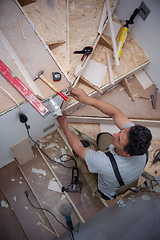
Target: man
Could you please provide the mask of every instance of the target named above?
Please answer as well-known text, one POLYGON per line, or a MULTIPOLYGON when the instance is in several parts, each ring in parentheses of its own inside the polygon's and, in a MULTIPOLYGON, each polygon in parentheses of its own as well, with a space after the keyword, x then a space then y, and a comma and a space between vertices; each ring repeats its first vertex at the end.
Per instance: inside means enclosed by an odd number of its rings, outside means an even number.
POLYGON ((90 149, 83 146, 82 142, 78 140, 74 134, 69 130, 67 120, 65 113, 63 113, 63 117, 58 117, 58 123, 62 128, 72 149, 80 157, 76 160, 82 170, 82 171, 92 189, 92 193, 107 200, 110 199, 114 199, 116 193, 120 186, 115 175, 111 162, 109 158, 105 152, 108 149, 115 159, 121 176, 125 185, 129 184, 139 178, 143 172, 146 162, 146 154, 150 145, 152 137, 150 130, 147 128, 139 125, 135 125, 117 108, 111 104, 99 100, 88 96, 83 89, 72 88, 70 94, 75 100, 79 101, 84 104, 92 106, 96 108, 105 114, 111 117, 116 125, 120 130, 119 132, 112 135, 108 133, 100 133, 97 138, 98 151, 94 151, 90 149), (82 162, 79 162, 83 159, 85 162, 86 167, 82 166, 82 162), (96 186, 96 177, 98 173, 98 186, 96 186), (91 174, 89 173, 93 173, 94 179, 90 178, 91 174))

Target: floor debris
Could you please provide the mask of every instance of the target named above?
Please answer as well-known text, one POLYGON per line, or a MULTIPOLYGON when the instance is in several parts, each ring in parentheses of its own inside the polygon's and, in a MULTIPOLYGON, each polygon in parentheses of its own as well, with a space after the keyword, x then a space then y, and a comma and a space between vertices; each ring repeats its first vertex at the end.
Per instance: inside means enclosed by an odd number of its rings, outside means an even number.
POLYGON ((8 208, 9 204, 8 206, 8 203, 4 200, 1 201, 1 206, 7 208, 8 208))
POLYGON ((40 169, 32 168, 32 172, 39 174, 41 174, 45 176, 46 176, 46 172, 44 170, 40 169))

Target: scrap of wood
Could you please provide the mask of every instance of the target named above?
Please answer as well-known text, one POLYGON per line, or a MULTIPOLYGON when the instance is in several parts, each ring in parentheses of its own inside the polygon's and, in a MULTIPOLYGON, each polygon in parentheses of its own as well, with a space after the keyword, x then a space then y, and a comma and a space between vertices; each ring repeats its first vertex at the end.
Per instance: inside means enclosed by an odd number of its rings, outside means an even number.
POLYGON ((44 223, 43 219, 42 218, 38 212, 37 213, 42 222, 44 223))
POLYGON ((127 78, 124 78, 121 82, 120 84, 123 86, 126 92, 130 97, 132 100, 133 102, 134 100, 135 102, 134 97, 132 93, 129 85, 127 81, 127 78))
POLYGON ((134 74, 135 76, 138 80, 144 89, 146 89, 153 85, 153 83, 144 70, 142 70, 134 74))
POLYGON ((34 94, 41 99, 45 99, 44 98, 39 90, 35 84, 27 71, 22 63, 13 49, 10 44, 1 30, 0 31, 0 38, 2 41, 4 45, 15 62, 18 67, 22 73, 27 82, 31 88, 34 94))
MULTIPOLYGON (((118 34, 121 27, 121 24, 118 23, 114 21, 111 22, 113 22, 113 26, 115 35, 115 39, 116 38, 118 34)), ((103 32, 103 34, 107 35, 107 36, 111 37, 111 33, 109 25, 107 25, 103 32)))
POLYGON ((20 22, 19 19, 17 19, 20 27, 23 38, 25 41, 25 36, 20 22))
POLYGON ((106 38, 102 35, 101 36, 98 43, 99 44, 113 51, 113 50, 112 46, 108 43, 106 38))
POLYGON ((107 8, 108 15, 110 28, 111 32, 111 35, 113 47, 115 60, 116 65, 119 65, 119 61, 118 56, 116 43, 115 39, 115 35, 113 25, 111 13, 109 0, 106 0, 107 8))
POLYGON ((24 139, 10 147, 11 150, 19 164, 22 165, 26 163, 32 159, 34 158, 34 154, 30 145, 28 137, 24 139))
POLYGON ((89 81, 94 85, 98 86, 99 87, 104 76, 106 72, 107 68, 107 66, 105 66, 105 65, 90 59, 86 67, 82 73, 81 76, 82 76, 89 81))
POLYGON ((80 79, 84 82, 86 83, 94 89, 102 94, 103 94, 103 91, 97 86, 93 84, 85 78, 82 76, 80 76, 80 79))
POLYGON ((42 223, 38 221, 37 224, 38 226, 41 225, 49 231, 56 236, 57 236, 54 232, 42 223))
POLYGON ((101 34, 102 32, 103 27, 106 16, 107 6, 106 2, 105 0, 104 5, 101 18, 98 30, 98 33, 101 34))
POLYGON ((113 75, 111 63, 110 56, 106 50, 107 56, 108 67, 109 73, 110 83, 113 84, 114 84, 114 80, 113 75))

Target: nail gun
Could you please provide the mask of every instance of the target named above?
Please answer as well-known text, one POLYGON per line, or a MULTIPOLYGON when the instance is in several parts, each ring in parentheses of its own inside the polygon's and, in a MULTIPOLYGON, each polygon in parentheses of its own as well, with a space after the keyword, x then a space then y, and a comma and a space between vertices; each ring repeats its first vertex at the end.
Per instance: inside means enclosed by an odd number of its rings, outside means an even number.
POLYGON ((73 167, 72 170, 72 178, 71 183, 67 188, 63 187, 62 186, 62 190, 61 188, 62 192, 66 191, 67 192, 81 192, 82 184, 82 182, 79 182, 78 179, 78 169, 77 167, 73 167))

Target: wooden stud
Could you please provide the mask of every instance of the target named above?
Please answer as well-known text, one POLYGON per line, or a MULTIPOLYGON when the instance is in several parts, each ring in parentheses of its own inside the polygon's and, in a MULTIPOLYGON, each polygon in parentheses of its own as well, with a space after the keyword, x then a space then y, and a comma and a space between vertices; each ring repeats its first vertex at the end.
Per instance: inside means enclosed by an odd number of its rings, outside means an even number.
POLYGON ((120 85, 121 83, 122 87, 124 87, 125 90, 127 94, 128 94, 132 101, 135 101, 134 97, 132 93, 129 85, 127 81, 127 80, 126 76, 121 82, 120 85))
POLYGON ((106 0, 107 6, 107 10, 108 14, 109 22, 111 33, 113 47, 114 51, 115 61, 116 65, 119 65, 119 61, 118 57, 117 48, 116 44, 114 31, 112 19, 111 13, 109 0, 106 0))
POLYGON ((114 84, 114 80, 113 75, 111 63, 110 56, 106 50, 107 56, 108 67, 109 73, 110 83, 113 84, 114 84))
POLYGON ((80 76, 80 79, 94 89, 102 94, 103 94, 103 91, 97 86, 93 84, 85 78, 82 76, 80 76))

